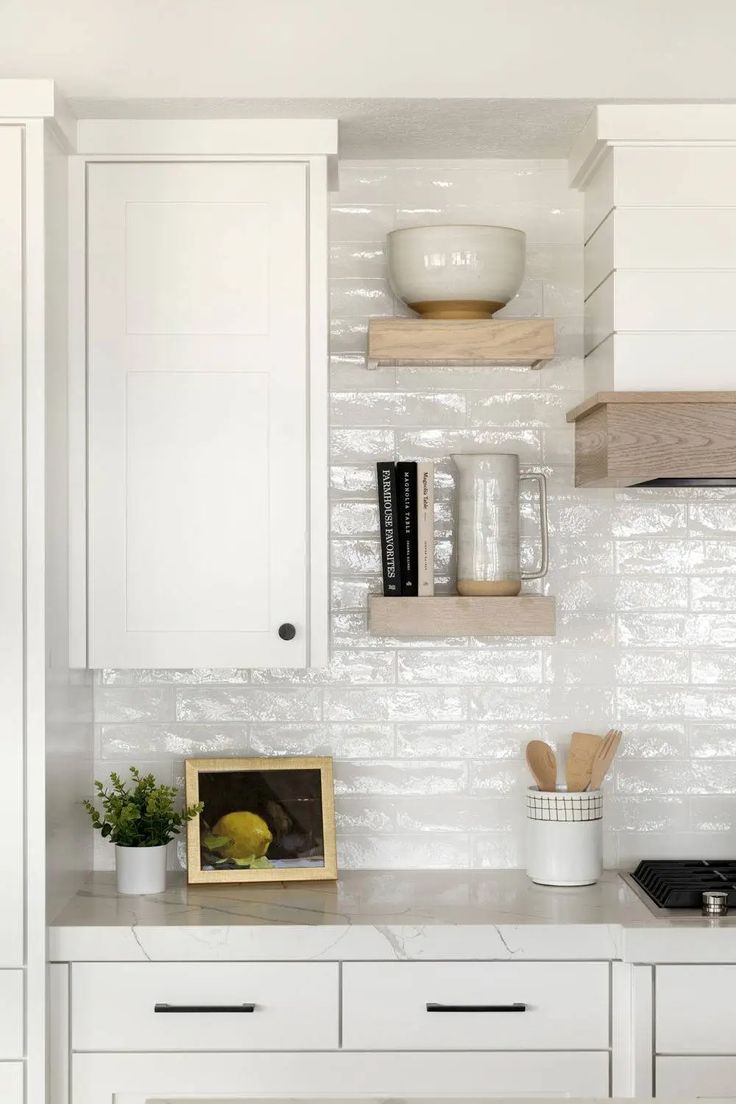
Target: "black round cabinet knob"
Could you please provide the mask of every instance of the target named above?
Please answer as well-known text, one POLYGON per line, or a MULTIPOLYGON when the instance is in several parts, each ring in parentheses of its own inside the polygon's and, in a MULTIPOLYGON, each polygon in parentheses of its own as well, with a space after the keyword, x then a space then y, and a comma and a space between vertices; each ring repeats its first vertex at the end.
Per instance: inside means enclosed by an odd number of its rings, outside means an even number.
POLYGON ((285 641, 293 640, 296 634, 296 630, 294 625, 290 623, 282 623, 278 630, 278 634, 281 639, 285 641))

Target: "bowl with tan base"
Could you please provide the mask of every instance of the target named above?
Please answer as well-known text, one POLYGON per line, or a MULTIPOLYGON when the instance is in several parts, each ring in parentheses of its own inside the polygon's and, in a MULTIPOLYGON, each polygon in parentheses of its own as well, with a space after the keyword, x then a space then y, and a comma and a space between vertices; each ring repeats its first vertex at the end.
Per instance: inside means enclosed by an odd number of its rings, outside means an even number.
POLYGON ((395 294, 423 318, 453 320, 489 318, 508 303, 518 292, 524 275, 526 235, 523 231, 509 227, 486 225, 438 225, 406 228, 388 234, 388 261, 390 282, 395 294))

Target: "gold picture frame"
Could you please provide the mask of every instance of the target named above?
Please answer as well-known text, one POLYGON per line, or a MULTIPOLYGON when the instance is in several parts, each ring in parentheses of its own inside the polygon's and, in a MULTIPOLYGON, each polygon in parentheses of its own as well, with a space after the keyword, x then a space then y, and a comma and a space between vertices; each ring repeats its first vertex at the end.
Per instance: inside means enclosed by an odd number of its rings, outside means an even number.
POLYGON ((202 758, 185 760, 186 805, 204 802, 204 811, 187 824, 187 871, 189 884, 238 883, 337 879, 333 762, 330 757, 271 757, 267 758, 202 758), (294 772, 311 772, 299 791, 300 776, 294 772), (322 830, 317 826, 317 811, 322 830))

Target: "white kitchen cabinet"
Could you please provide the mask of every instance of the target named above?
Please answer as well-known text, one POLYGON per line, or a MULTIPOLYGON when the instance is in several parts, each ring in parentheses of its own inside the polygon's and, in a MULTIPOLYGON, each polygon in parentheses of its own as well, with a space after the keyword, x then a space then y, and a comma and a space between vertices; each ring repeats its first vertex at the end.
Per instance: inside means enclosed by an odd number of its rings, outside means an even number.
POLYGON ((85 963, 72 966, 72 1046, 75 1051, 143 1051, 281 1050, 292 1046, 304 1050, 327 1050, 339 1047, 340 980, 338 963, 85 963))
POLYGON ((24 987, 23 970, 1 970, 0 975, 0 1060, 23 1058, 24 1040, 23 1024, 24 1020, 24 987))
POLYGON ((24 874, 23 750, 24 736, 24 530, 23 407, 24 334, 23 273, 23 126, 0 125, 0 320, 0 503, 0 531, 3 535, 0 580, 0 705, 2 720, 0 728, 0 752, 3 768, 3 816, 8 844, 0 848, 0 884, 3 888, 3 906, 0 910, 0 967, 22 966, 24 957, 24 874))
POLYGON ((736 965, 699 965, 670 965, 658 967, 656 977, 656 1033, 657 1051, 662 1054, 723 1054, 736 1056, 736 965))
POLYGON ((609 1044, 609 966, 603 963, 503 963, 402 962, 396 963, 345 963, 343 967, 343 1045, 349 1049, 388 1050, 468 1050, 606 1049, 609 1044))
POLYGON ((710 1098, 733 1099, 736 1082, 736 1057, 722 1057, 665 1056, 657 1057, 655 1065, 656 1096, 663 1099, 694 1098, 710 1098))
POLYGON ((89 162, 86 169, 87 519, 87 664, 92 667, 310 666, 326 660, 326 513, 323 488, 326 484, 326 316, 321 315, 326 284, 325 178, 311 161, 183 161, 89 162))
POLYGON ((445 1095, 606 1097, 609 1093, 609 1056, 605 1053, 471 1053, 451 1055, 446 1053, 360 1054, 341 1052, 328 1054, 290 1053, 272 1054, 211 1053, 207 1054, 84 1054, 73 1057, 73 1104, 147 1104, 149 1097, 181 1094, 194 1101, 200 1096, 209 1101, 218 1094, 242 1097, 321 1094, 441 1096, 445 1095))
POLYGON ((5 1104, 23 1104, 23 1065, 19 1062, 0 1062, 0 1100, 5 1104))

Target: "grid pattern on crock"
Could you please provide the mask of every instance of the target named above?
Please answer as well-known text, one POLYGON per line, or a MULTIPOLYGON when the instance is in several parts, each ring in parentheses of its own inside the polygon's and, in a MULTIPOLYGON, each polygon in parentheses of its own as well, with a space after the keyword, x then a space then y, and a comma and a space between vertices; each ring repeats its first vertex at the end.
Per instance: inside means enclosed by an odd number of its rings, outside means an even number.
POLYGON ((562 793, 536 793, 528 792, 527 797, 527 819, 557 822, 586 822, 602 819, 602 796, 601 792, 568 794, 562 793))

